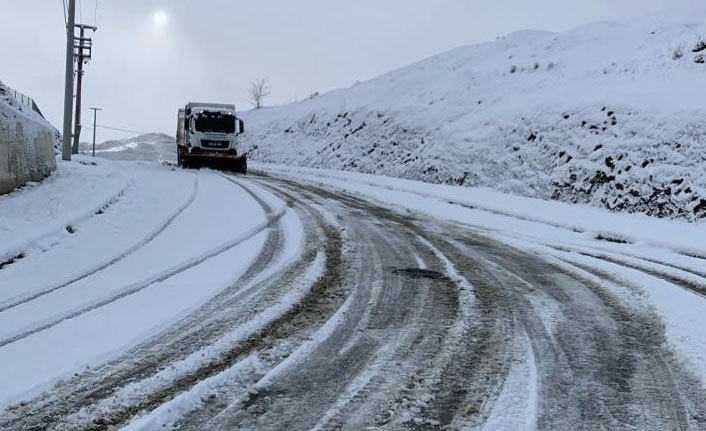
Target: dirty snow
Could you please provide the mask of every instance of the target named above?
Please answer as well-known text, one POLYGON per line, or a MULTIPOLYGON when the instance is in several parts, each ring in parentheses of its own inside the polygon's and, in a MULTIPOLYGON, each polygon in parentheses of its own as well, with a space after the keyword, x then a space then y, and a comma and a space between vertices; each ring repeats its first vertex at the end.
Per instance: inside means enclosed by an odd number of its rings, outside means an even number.
POLYGON ((691 284, 706 286, 706 235, 703 224, 653 218, 644 215, 616 214, 605 210, 506 194, 484 189, 457 187, 419 182, 376 175, 254 163, 252 169, 264 171, 271 175, 282 175, 342 190, 400 208, 417 211, 433 217, 477 228, 490 237, 517 248, 530 250, 553 260, 556 256, 608 272, 629 284, 664 319, 668 343, 706 384, 706 333, 700 329, 706 327, 706 296, 688 291, 677 285, 632 269, 583 256, 586 251, 616 256, 630 264, 630 258, 641 258, 641 265, 651 269, 659 262, 662 272, 691 284))

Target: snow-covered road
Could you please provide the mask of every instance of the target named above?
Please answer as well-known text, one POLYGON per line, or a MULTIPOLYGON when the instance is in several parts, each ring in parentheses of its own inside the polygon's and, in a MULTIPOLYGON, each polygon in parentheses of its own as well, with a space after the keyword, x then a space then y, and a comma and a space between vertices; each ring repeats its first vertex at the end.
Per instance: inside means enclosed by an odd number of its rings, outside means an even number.
MULTIPOLYGON (((48 384, 99 363, 185 316, 219 292, 248 268, 264 244, 267 228, 282 215, 268 207, 269 213, 242 187, 217 175, 137 167, 117 182, 124 185, 111 199, 110 194, 101 198, 109 203, 92 212, 92 206, 79 201, 75 204, 88 216, 75 217, 76 207, 67 212, 42 210, 42 203, 62 204, 61 198, 106 192, 88 189, 92 184, 71 184, 76 190, 62 195, 51 182, 4 200, 3 204, 10 208, 18 207, 15 200, 34 202, 35 213, 47 215, 11 231, 16 237, 38 239, 19 247, 21 258, 4 267, 0 274, 0 362, 13 365, 0 368, 0 405, 43 389, 48 384), (45 229, 52 224, 68 228, 45 229)), ((111 174, 120 177, 119 173, 106 168, 111 174)))
POLYGON ((84 160, 60 166, 59 174, 47 182, 0 199, 0 345, 0 429, 211 430, 250 429, 475 429, 494 430, 547 429, 706 429, 706 334, 706 249, 699 226, 628 216, 469 189, 459 189, 365 175, 265 166, 247 179, 211 171, 187 171, 159 165, 84 160))

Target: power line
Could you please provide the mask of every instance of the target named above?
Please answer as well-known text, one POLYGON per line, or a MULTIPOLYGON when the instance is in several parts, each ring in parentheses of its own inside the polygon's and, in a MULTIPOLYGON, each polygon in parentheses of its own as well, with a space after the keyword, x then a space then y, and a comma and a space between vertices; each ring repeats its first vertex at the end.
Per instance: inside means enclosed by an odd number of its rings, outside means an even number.
POLYGON ((62 9, 64 16, 65 26, 68 26, 68 22, 66 6, 66 0, 61 0, 62 2, 62 9))
POLYGON ((100 125, 96 125, 96 127, 103 129, 107 129, 109 130, 125 132, 135 134, 141 135, 144 134, 148 134, 145 132, 143 132, 125 129, 107 126, 100 125))

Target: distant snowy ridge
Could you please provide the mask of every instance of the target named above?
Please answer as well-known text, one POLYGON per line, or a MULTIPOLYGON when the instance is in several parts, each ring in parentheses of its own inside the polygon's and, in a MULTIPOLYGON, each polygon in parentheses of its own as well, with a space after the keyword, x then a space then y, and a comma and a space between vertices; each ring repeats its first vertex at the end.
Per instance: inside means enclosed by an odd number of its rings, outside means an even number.
MULTIPOLYGON (((108 159, 117 160, 141 160, 164 161, 176 161, 176 143, 174 137, 161 133, 149 133, 126 139, 107 141, 96 145, 96 156, 108 159)), ((87 143, 82 143, 82 153, 87 154, 91 154, 92 150, 92 145, 87 143)))
POLYGON ((243 144, 254 160, 302 166, 347 170, 448 184, 491 187, 504 192, 671 218, 698 220, 706 217, 706 78, 706 13, 687 16, 674 15, 648 18, 634 24, 596 23, 562 33, 522 31, 489 43, 457 49, 346 89, 334 91, 299 103, 244 113, 247 131, 243 144))

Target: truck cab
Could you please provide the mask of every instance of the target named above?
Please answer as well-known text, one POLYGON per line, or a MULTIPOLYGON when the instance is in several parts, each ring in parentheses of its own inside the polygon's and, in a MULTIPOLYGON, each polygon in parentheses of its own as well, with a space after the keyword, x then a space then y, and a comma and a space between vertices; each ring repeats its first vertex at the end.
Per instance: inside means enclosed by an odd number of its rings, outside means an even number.
POLYGON ((244 125, 242 120, 237 118, 234 105, 207 103, 192 103, 186 105, 184 109, 180 109, 178 115, 177 140, 177 152, 179 165, 184 167, 199 165, 209 162, 222 162, 238 171, 244 171, 246 164, 245 156, 238 153, 238 135, 244 132, 244 125))

